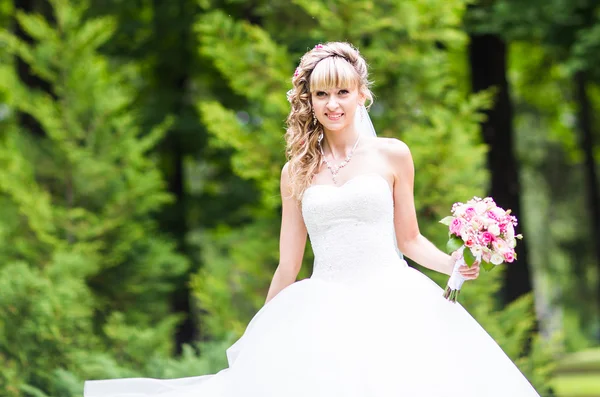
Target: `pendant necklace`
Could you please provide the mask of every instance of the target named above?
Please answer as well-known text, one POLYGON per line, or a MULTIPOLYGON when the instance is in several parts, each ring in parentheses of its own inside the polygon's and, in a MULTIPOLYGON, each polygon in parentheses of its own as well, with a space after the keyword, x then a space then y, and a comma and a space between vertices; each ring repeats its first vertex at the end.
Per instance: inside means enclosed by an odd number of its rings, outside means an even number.
POLYGON ((337 175, 341 169, 349 163, 359 142, 361 135, 359 134, 357 139, 353 147, 350 152, 344 160, 338 165, 333 165, 328 162, 325 156, 321 143, 322 137, 319 141, 319 145, 322 158, 327 167, 331 173, 334 184, 337 184, 337 175))

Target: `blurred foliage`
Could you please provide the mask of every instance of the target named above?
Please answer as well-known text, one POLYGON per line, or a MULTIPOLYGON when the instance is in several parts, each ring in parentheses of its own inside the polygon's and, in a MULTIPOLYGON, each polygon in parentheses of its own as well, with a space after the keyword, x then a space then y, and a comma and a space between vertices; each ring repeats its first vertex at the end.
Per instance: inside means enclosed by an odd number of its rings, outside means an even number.
POLYGON ((564 62, 571 72, 581 69, 593 69, 598 73, 597 66, 599 61, 600 37, 599 33, 600 26, 598 18, 600 14, 600 6, 597 2, 585 0, 574 1, 556 0, 530 0, 526 1, 512 0, 499 0, 495 1, 482 1, 477 9, 469 15, 469 27, 476 32, 485 33, 497 33, 512 41, 525 41, 539 45, 554 57, 564 62))
POLYGON ((545 336, 562 329, 565 336, 565 347, 572 352, 600 341, 600 259, 593 252, 598 240, 593 228, 593 218, 587 190, 591 188, 586 178, 585 150, 594 157, 596 170, 600 152, 598 148, 600 121, 594 110, 600 106, 598 83, 600 76, 598 53, 600 46, 600 4, 592 1, 536 0, 498 0, 489 2, 480 2, 467 19, 468 30, 483 34, 496 34, 511 42, 510 59, 510 79, 516 116, 515 123, 518 158, 522 164, 523 200, 528 219, 525 225, 525 234, 532 242, 530 252, 535 275, 537 310, 545 336), (585 84, 592 114, 591 124, 593 148, 583 143, 579 110, 583 105, 577 95, 577 75, 585 72, 585 84))
POLYGON ((36 42, 31 45, 5 30, 0 33, 3 52, 18 56, 30 65, 33 72, 50 84, 51 93, 29 88, 20 81, 11 63, 0 65, 0 90, 5 93, 11 113, 22 112, 32 115, 43 128, 44 136, 39 137, 17 125, 13 118, 3 121, 3 133, 0 143, 0 192, 2 225, 0 231, 4 243, 0 249, 0 267, 2 287, 0 317, 0 360, 5 371, 0 375, 0 389, 7 390, 10 396, 29 395, 38 389, 50 394, 62 394, 62 385, 55 371, 66 370, 76 372, 79 389, 84 378, 118 374, 116 362, 125 362, 132 370, 143 366, 150 357, 171 355, 173 329, 179 318, 169 312, 168 297, 173 288, 172 279, 186 271, 189 261, 174 252, 174 244, 158 232, 154 216, 170 198, 164 191, 164 183, 153 159, 148 153, 163 136, 166 124, 149 131, 140 131, 133 101, 136 65, 114 65, 96 50, 111 37, 116 23, 110 18, 82 19, 83 7, 74 6, 63 0, 54 0, 54 27, 39 15, 16 12, 17 21, 36 42), (105 362, 100 366, 89 365, 97 360, 105 362))

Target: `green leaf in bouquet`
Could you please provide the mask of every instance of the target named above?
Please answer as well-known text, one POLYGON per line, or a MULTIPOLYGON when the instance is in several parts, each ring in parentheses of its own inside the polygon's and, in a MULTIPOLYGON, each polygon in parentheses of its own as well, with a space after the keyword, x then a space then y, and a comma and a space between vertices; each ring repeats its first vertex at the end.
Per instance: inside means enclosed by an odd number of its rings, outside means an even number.
POLYGON ((491 263, 482 261, 481 266, 486 272, 488 272, 492 270, 492 269, 496 266, 491 263))
POLYGON ((465 248, 463 252, 463 254, 464 260, 467 266, 470 267, 472 266, 476 259, 469 248, 465 248))
POLYGON ((463 240, 455 235, 451 235, 447 243, 446 248, 447 253, 450 254, 456 251, 462 247, 464 243, 463 244, 463 240))
POLYGON ((453 216, 447 216, 439 221, 439 223, 443 224, 447 226, 449 226, 454 218, 453 216))

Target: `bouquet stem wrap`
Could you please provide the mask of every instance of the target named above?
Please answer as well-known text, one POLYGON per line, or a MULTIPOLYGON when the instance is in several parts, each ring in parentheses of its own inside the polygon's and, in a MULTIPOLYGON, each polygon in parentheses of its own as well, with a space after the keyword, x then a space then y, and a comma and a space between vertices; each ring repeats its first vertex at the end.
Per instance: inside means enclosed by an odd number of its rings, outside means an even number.
MULTIPOLYGON (((459 271, 460 267, 466 264, 462 255, 456 262, 444 292, 444 297, 452 302, 456 302, 459 295, 461 287, 466 280, 459 271)), ((464 244, 460 251, 464 250, 464 244)))

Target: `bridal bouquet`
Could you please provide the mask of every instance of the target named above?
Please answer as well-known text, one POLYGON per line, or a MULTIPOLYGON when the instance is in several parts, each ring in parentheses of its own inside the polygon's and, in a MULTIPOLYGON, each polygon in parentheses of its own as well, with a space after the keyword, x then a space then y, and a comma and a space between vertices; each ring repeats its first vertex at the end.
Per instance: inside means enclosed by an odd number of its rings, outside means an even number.
POLYGON ((452 215, 444 218, 439 222, 449 227, 449 240, 447 244, 447 252, 458 258, 444 293, 444 297, 452 302, 456 302, 461 286, 465 280, 458 270, 461 265, 465 264, 470 267, 476 261, 480 262, 483 269, 489 271, 495 266, 504 263, 510 263, 516 260, 515 248, 517 239, 523 239, 521 234, 515 235, 515 228, 517 224, 517 218, 511 215, 511 210, 505 210, 497 206, 491 197, 482 198, 475 197, 466 203, 454 203, 451 211, 452 215))

